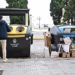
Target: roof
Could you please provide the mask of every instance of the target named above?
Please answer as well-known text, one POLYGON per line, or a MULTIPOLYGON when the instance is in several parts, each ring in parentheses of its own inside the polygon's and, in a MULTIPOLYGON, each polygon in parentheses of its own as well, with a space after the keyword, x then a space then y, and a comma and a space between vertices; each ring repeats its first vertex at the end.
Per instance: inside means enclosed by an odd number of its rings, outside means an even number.
POLYGON ((0 8, 0 15, 25 15, 25 13, 29 13, 29 9, 16 8, 0 8))
POLYGON ((75 25, 58 25, 59 28, 75 28, 75 25))

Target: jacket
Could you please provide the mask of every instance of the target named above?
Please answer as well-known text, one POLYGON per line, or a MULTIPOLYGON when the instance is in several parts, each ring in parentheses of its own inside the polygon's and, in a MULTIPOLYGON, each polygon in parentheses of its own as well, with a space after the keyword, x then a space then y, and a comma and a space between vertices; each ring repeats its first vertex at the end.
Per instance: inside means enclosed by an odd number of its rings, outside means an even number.
POLYGON ((10 32, 11 31, 7 23, 3 20, 1 20, 0 23, 0 40, 3 39, 7 39, 7 32, 10 32))

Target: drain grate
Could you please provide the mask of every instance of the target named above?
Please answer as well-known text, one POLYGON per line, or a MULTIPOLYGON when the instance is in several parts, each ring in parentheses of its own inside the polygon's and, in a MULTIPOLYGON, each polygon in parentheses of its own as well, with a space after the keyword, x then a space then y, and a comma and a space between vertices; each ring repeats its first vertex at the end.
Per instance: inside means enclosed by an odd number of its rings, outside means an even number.
POLYGON ((0 70, 0 75, 4 74, 3 73, 3 70, 0 70))

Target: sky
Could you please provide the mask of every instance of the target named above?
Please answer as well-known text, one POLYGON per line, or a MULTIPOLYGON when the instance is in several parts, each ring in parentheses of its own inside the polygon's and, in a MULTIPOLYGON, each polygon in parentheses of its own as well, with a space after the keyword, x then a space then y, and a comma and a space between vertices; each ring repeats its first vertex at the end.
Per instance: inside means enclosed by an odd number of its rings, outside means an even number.
MULTIPOLYGON (((4 8, 8 6, 8 2, 7 4, 6 0, 0 0, 0 8, 4 8)), ((3 20, 5 20, 8 24, 9 25, 10 24, 10 20, 9 16, 5 17, 7 16, 3 16, 3 20)))
POLYGON ((43 24, 47 24, 52 25, 53 23, 52 17, 50 15, 50 10, 49 12, 50 8, 50 4, 51 0, 28 0, 28 7, 30 10, 30 14, 32 15, 32 19, 35 25, 38 24, 38 17, 40 17, 40 23, 43 24))
MULTIPOLYGON (((30 10, 30 15, 32 15, 32 23, 35 25, 37 25, 39 22, 38 18, 40 17, 40 24, 42 25, 43 24, 47 24, 52 25, 53 24, 52 17, 50 15, 50 10, 49 12, 50 8, 50 4, 51 0, 28 0, 28 7, 30 10)), ((0 8, 4 8, 9 5, 8 4, 6 1, 7 0, 0 0, 0 8)))
POLYGON ((6 1, 7 0, 0 0, 0 8, 4 8, 9 5, 8 4, 6 1))

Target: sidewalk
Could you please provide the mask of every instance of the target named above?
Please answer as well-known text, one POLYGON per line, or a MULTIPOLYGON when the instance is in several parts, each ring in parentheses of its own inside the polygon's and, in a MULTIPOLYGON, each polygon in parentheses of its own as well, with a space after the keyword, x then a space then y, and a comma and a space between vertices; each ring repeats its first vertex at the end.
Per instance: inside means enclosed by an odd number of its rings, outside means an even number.
POLYGON ((44 37, 43 33, 46 32, 47 32, 47 28, 45 29, 32 29, 34 35, 33 39, 34 37, 34 40, 44 40, 44 37))
POLYGON ((75 58, 55 58, 45 57, 44 50, 45 46, 44 48, 44 40, 34 40, 33 45, 31 47, 31 58, 21 58, 23 59, 20 58, 16 59, 12 58, 8 60, 8 63, 3 63, 1 58, 0 60, 0 70, 3 70, 3 74, 1 75, 75 75, 75 58))
POLYGON ((0 69, 3 70, 3 74, 1 75, 75 75, 75 59, 74 58, 70 59, 57 59, 59 58, 55 59, 46 58, 42 58, 40 59, 11 59, 10 58, 9 63, 0 63, 0 69))

